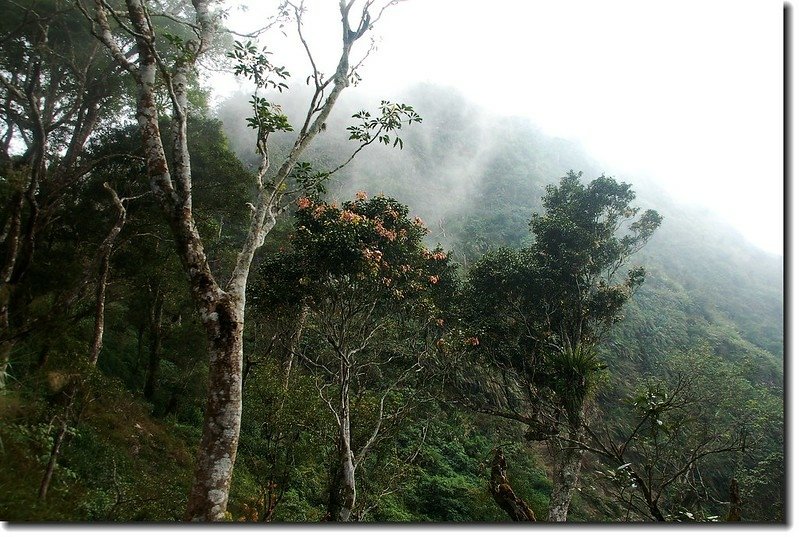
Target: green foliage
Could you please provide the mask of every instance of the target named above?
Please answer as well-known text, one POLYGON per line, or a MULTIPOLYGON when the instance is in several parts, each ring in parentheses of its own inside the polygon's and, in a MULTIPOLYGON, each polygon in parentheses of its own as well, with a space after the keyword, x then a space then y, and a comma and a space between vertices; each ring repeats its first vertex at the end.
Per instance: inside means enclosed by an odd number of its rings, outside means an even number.
POLYGON ((410 105, 394 103, 383 100, 380 105, 380 115, 373 118, 370 112, 363 110, 353 115, 352 118, 361 120, 360 124, 347 127, 349 139, 358 141, 364 144, 368 144, 375 140, 385 145, 389 145, 393 136, 393 146, 403 148, 403 142, 396 133, 402 128, 403 122, 410 126, 414 123, 421 123, 422 118, 410 105))
POLYGON ((226 56, 234 61, 233 68, 235 76, 242 76, 253 82, 260 88, 272 88, 281 92, 289 86, 281 81, 288 79, 291 74, 283 67, 272 64, 268 58, 272 53, 263 48, 259 50, 257 46, 250 41, 245 42, 235 41, 233 50, 226 56), (275 76, 278 80, 269 78, 275 76))
MULTIPOLYGON (((330 380, 307 362, 297 362, 286 385, 282 367, 304 303, 311 309, 298 350, 322 364, 334 353, 320 330, 333 302, 346 298, 354 306, 376 299, 380 304, 362 326, 382 329, 367 351, 372 364, 359 371, 353 399, 353 442, 361 446, 371 433, 382 393, 425 351, 412 381, 393 388, 385 402, 389 415, 397 412, 359 471, 359 510, 365 521, 505 521, 487 491, 489 453, 502 442, 513 488, 544 519, 551 487, 542 454, 527 442, 507 446, 506 440, 548 432, 450 408, 440 400, 452 401, 438 370, 468 378, 459 394, 472 404, 497 403, 531 422, 542 418, 530 404, 556 393, 566 414, 575 415, 586 400, 600 425, 620 429, 645 419, 637 465, 666 441, 674 456, 710 432, 746 432, 747 450, 705 459, 690 476, 663 494, 672 521, 722 518, 730 476, 740 481, 744 521, 784 521, 782 274, 779 261, 754 252, 716 223, 658 198, 643 184, 635 184, 642 206, 655 205, 668 217, 633 207, 632 187, 604 176, 586 183, 573 173, 545 189, 546 182, 572 167, 599 176, 595 166, 569 142, 551 139, 521 120, 488 118, 451 91, 425 89, 412 98, 416 108, 383 100, 378 111, 335 119, 318 142, 319 149, 293 168, 290 188, 304 191, 294 218, 280 218, 260 256, 248 303, 245 357, 253 363, 246 380, 240 448, 229 506, 231 520, 318 521, 325 515, 336 453, 334 420, 319 394, 330 380), (337 184, 325 182, 341 155, 349 154, 348 140, 373 145, 374 159, 357 159, 337 184), (675 410, 665 404, 678 373, 693 376, 692 404, 675 410), (364 193, 338 207, 326 200, 357 188, 390 194, 367 198, 364 193), (400 128, 420 121, 423 112, 427 128, 399 136, 400 128), (430 234, 405 204, 434 224, 430 234), (622 260, 647 265, 623 271, 622 260), (401 157, 387 152, 393 145, 406 148, 401 157), (462 290, 457 270, 468 277, 462 290), (432 247, 440 239, 450 251, 432 247)), ((20 287, 13 319, 26 329, 12 356, 14 383, 0 400, 0 518, 12 520, 178 520, 182 513, 201 425, 207 373, 202 327, 195 318, 162 217, 148 189, 137 132, 115 123, 114 113, 132 99, 105 56, 89 54, 94 41, 85 31, 86 21, 68 4, 47 1, 35 5, 44 18, 24 20, 22 8, 10 6, 0 24, 7 37, 0 52, 3 72, 21 73, 38 58, 55 69, 68 51, 76 58, 92 58, 89 76, 119 91, 100 108, 105 121, 81 159, 95 166, 50 209, 53 225, 43 227, 28 281, 20 287), (82 367, 93 325, 91 284, 69 309, 53 311, 59 297, 71 289, 114 218, 100 184, 108 180, 128 202, 129 220, 112 258, 104 347, 96 374, 82 367), (64 393, 52 387, 77 377, 86 379, 78 420, 70 422, 46 503, 35 497, 64 409, 64 393), (158 381, 151 399, 142 398, 150 347, 160 337, 158 381), (50 48, 33 46, 29 37, 46 18, 50 48), (150 323, 159 300, 164 305, 162 323, 150 323)), ((233 153, 218 121, 192 113, 188 125, 192 148, 194 212, 210 264, 224 273, 230 268, 247 225, 254 176, 233 153)), ((589 477, 574 501, 571 520, 624 520, 624 509, 612 491, 631 486, 630 468, 586 456, 589 477)), ((288 72, 251 43, 235 43, 229 56, 238 74, 271 91, 287 89, 288 72)), ((273 133, 279 154, 293 108, 290 94, 282 107, 256 94, 249 102, 248 125, 262 137, 273 133)), ((170 61, 186 54, 191 28, 165 22, 158 51, 170 61)), ((24 185, 27 169, 3 167, 0 194, 4 202, 24 185)), ((73 101, 81 87, 71 75, 60 80, 56 109, 73 101)), ((69 121, 53 130, 51 161, 62 158, 69 121)), ((194 112, 202 112, 203 92, 190 81, 194 112)), ((42 195, 61 191, 49 184, 42 195)))
POLYGON ((289 122, 287 116, 283 114, 280 106, 269 102, 264 97, 253 96, 250 102, 254 113, 252 117, 245 118, 249 127, 256 130, 263 135, 279 131, 286 132, 291 132, 293 128, 289 122))
POLYGON ((96 374, 84 388, 86 392, 79 422, 69 427, 46 502, 38 501, 36 494, 50 454, 56 422, 53 418, 63 414, 63 403, 59 398, 57 379, 66 376, 64 371, 51 371, 39 392, 19 393, 16 409, 6 406, 0 416, 0 487, 15 494, 0 497, 0 517, 10 521, 92 520, 115 521, 150 520, 179 520, 190 477, 193 446, 182 441, 170 426, 152 420, 142 403, 131 401, 130 394, 118 381, 96 374), (51 400, 49 407, 41 406, 42 398, 51 400))

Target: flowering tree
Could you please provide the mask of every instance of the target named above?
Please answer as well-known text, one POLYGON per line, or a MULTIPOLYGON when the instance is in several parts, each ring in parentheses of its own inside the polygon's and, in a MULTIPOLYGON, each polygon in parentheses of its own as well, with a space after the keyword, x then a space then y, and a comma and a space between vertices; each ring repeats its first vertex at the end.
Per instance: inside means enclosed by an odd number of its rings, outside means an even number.
POLYGON ((393 200, 383 197, 368 198, 360 191, 355 200, 346 202, 340 207, 307 197, 299 198, 292 252, 280 254, 261 267, 266 280, 263 294, 257 299, 261 305, 303 301, 307 306, 307 319, 303 342, 294 349, 298 362, 316 373, 318 394, 334 417, 337 428, 338 471, 332 484, 329 517, 343 521, 351 520, 356 506, 356 473, 374 445, 383 437, 387 422, 396 422, 415 400, 403 392, 426 367, 436 350, 434 343, 441 328, 437 305, 454 287, 454 270, 443 250, 426 250, 421 240, 427 232, 421 219, 408 217, 408 208, 393 200), (366 414, 373 423, 371 430, 354 435, 353 416, 357 411, 352 398, 371 407, 356 421, 363 423, 366 414))

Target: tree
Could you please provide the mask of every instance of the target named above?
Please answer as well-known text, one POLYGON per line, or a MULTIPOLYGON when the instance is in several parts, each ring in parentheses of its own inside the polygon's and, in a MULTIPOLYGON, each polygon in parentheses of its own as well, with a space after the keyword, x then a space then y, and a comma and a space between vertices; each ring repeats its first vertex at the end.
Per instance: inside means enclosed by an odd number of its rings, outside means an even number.
POLYGON ((721 519, 720 506, 725 504, 727 486, 732 486, 734 492, 731 507, 740 519, 740 505, 736 506, 734 497, 738 495, 735 475, 742 470, 733 459, 720 459, 751 449, 751 442, 761 440, 749 432, 757 430, 753 402, 761 397, 752 385, 739 376, 735 368, 699 351, 682 357, 675 357, 670 364, 668 379, 648 378, 643 380, 627 403, 622 424, 610 425, 607 419, 583 424, 587 434, 584 449, 598 455, 613 466, 601 473, 610 482, 626 518, 633 517, 661 522, 678 520, 689 521, 712 521, 721 519), (710 471, 709 461, 721 461, 715 466, 726 469, 719 476, 710 471))
POLYGON ((65 195, 71 187, 85 178, 96 162, 85 154, 86 144, 99 126, 112 120, 124 94, 116 72, 102 54, 98 43, 82 31, 80 14, 70 3, 54 0, 32 4, 8 3, 0 27, 0 117, 3 123, 0 133, 0 168, 3 228, 0 243, 0 389, 4 386, 14 344, 27 329, 27 321, 15 311, 17 292, 24 282, 32 265, 40 237, 58 216, 65 195))
MULTIPOLYGON (((374 0, 366 1, 357 15, 354 29, 350 21, 354 1, 339 0, 342 28, 341 52, 333 76, 323 77, 302 34, 303 4, 284 3, 280 10, 281 21, 293 10, 298 32, 311 64, 314 90, 305 119, 284 161, 271 173, 269 135, 275 131, 294 131, 278 107, 256 94, 252 97, 253 115, 248 121, 258 132, 257 146, 263 160, 255 178, 256 198, 250 206, 250 216, 247 233, 228 278, 222 279, 211 268, 194 214, 187 117, 189 113, 188 94, 193 72, 199 58, 207 54, 219 30, 221 13, 213 11, 211 0, 192 0, 193 13, 181 19, 186 37, 160 34, 154 20, 161 17, 173 20, 177 17, 161 12, 143 0, 125 0, 126 12, 115 10, 104 0, 96 0, 91 11, 80 2, 94 35, 103 43, 120 67, 126 71, 137 88, 136 117, 142 135, 151 187, 169 224, 190 290, 206 331, 210 370, 204 426, 197 458, 194 482, 185 514, 185 520, 218 520, 224 517, 236 454, 242 412, 241 394, 246 286, 254 257, 286 206, 309 185, 295 183, 293 174, 302 154, 322 129, 341 92, 349 85, 359 64, 352 65, 350 59, 354 45, 378 21, 389 2, 373 17, 374 0), (169 144, 171 163, 160 132, 159 87, 164 87, 171 111, 169 144), (160 46, 163 39, 170 43, 166 48, 160 46)), ((267 55, 248 43, 240 43, 233 52, 236 72, 251 79, 259 89, 284 89, 289 72, 269 62, 267 55)), ((368 134, 400 128, 393 123, 367 124, 367 130, 352 133, 363 146, 377 139, 368 134)))
MULTIPOLYGON (((408 218, 408 208, 386 197, 367 198, 366 193, 359 192, 355 201, 347 201, 340 207, 304 197, 299 200, 293 250, 260 267, 264 272, 266 293, 272 294, 271 301, 303 304, 307 315, 305 334, 309 342, 292 350, 303 365, 317 373, 319 396, 335 418, 338 458, 332 484, 329 517, 348 522, 355 512, 357 493, 356 474, 373 448, 386 434, 387 424, 396 424, 414 403, 413 380, 424 368, 435 351, 433 334, 437 333, 435 297, 452 286, 453 271, 444 252, 427 250, 420 241, 427 231, 420 220, 408 218), (373 421, 371 432, 354 431, 353 421, 373 421), (361 438, 361 446, 355 447, 356 436, 361 438), (357 408, 353 399, 368 409, 357 408)), ((258 301, 265 304, 266 295, 258 301)))
POLYGON ((621 319, 622 308, 645 278, 642 267, 629 270, 626 278, 619 280, 616 274, 628 259, 645 244, 662 220, 656 212, 648 209, 635 219, 640 210, 631 206, 635 194, 628 185, 603 176, 583 186, 579 174, 571 172, 556 185, 549 186, 543 199, 544 214, 533 216, 530 227, 535 239, 530 247, 518 251, 503 249, 486 255, 471 269, 467 283, 465 315, 480 344, 468 350, 470 375, 457 381, 460 393, 481 394, 461 401, 472 409, 515 420, 528 425, 527 439, 546 442, 553 457, 553 490, 550 498, 549 521, 565 521, 580 471, 584 413, 602 366, 596 353, 608 330, 621 319))

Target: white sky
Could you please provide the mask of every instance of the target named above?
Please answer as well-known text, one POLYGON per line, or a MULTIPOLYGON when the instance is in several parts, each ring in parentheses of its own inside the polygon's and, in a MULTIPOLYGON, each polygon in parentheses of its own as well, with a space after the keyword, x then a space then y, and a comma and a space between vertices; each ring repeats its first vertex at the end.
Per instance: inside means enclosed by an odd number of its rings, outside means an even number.
MULTIPOLYGON (((634 182, 635 173, 655 180, 678 200, 703 204, 736 227, 747 239, 769 252, 782 253, 783 229, 783 3, 774 0, 409 0, 387 11, 375 28, 380 46, 361 71, 363 91, 381 94, 422 81, 452 86, 488 110, 529 117, 547 133, 579 141, 612 174, 634 182)), ((316 54, 327 59, 328 73, 334 69, 340 33, 336 0, 308 0, 307 37, 316 54)), ((273 2, 254 2, 247 14, 232 14, 232 19, 241 29, 253 29, 273 2)), ((270 40, 276 62, 292 64, 285 53, 296 41, 270 40)), ((304 83, 305 73, 293 82, 304 83)))

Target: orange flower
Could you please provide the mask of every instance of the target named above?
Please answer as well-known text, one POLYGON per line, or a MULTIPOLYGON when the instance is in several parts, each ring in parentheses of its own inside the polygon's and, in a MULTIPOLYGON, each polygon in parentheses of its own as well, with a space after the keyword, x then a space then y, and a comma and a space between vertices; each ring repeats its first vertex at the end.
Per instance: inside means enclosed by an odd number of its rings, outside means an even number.
POLYGON ((434 285, 435 285, 440 282, 438 281, 440 280, 439 276, 435 275, 432 275, 428 277, 429 282, 434 285))
POLYGON ((362 201, 367 199, 367 193, 364 191, 357 191, 355 195, 356 200, 361 201, 362 201))
POLYGON ((297 204, 300 210, 301 209, 305 209, 311 207, 313 203, 312 202, 309 198, 306 197, 302 197, 297 200, 297 204))
POLYGON ((382 258, 382 252, 378 250, 374 250, 367 248, 362 252, 365 259, 370 262, 377 264, 379 264, 382 258))
POLYGON ((467 344, 474 346, 478 346, 479 344, 479 339, 476 337, 469 337, 471 338, 467 338, 464 342, 467 344))
POLYGON ((375 229, 378 235, 390 241, 394 241, 396 238, 396 233, 392 231, 385 228, 379 220, 375 225, 375 229))
POLYGON ((349 222, 356 223, 360 222, 361 218, 360 216, 353 212, 348 210, 343 210, 340 216, 340 220, 345 222, 349 222))

